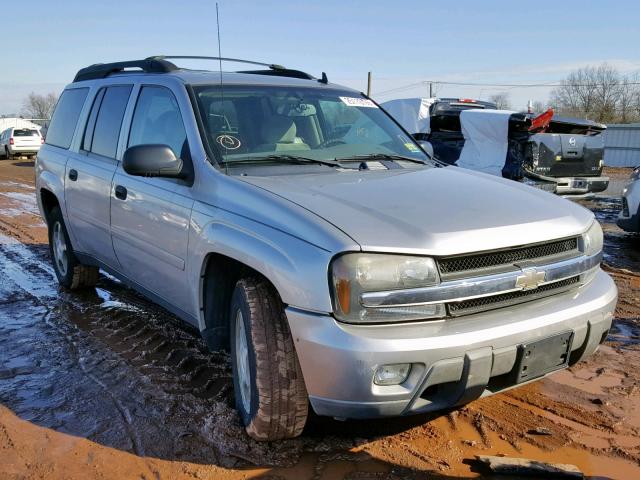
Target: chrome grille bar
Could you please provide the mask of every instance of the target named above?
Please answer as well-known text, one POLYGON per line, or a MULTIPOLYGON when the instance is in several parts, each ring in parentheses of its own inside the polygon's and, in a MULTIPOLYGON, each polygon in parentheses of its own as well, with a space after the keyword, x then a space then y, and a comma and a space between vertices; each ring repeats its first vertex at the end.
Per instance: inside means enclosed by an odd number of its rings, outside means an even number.
POLYGON ((600 264, 602 257, 602 253, 592 256, 581 256, 558 262, 533 268, 526 268, 498 274, 472 277, 465 279, 446 281, 434 286, 409 289, 362 293, 360 300, 362 305, 369 308, 377 308, 393 306, 413 306, 447 302, 456 302, 526 290, 534 292, 535 288, 571 278, 587 272, 600 264), (535 287, 526 282, 527 272, 535 271, 535 287))

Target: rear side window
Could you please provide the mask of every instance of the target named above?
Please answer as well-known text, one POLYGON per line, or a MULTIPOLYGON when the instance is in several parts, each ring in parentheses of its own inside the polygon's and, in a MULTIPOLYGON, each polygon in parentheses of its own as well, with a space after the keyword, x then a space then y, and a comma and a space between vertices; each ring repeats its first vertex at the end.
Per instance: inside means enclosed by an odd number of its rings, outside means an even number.
POLYGON ((83 149, 99 155, 115 158, 117 149, 118 140, 123 119, 126 108, 132 88, 131 84, 126 86, 117 86, 107 87, 104 91, 99 92, 93 105, 83 143, 83 149), (97 110, 97 117, 95 113, 97 110))
POLYGON ((55 146, 67 149, 70 147, 74 132, 83 106, 89 90, 88 88, 67 89, 62 93, 55 110, 49 128, 47 132, 46 143, 55 146))

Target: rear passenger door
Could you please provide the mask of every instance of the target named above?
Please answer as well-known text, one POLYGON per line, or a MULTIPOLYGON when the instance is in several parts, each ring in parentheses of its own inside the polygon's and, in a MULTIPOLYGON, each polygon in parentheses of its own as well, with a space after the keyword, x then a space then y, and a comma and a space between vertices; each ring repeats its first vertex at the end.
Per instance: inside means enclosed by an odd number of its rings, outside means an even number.
MULTIPOLYGON (((151 178, 128 175, 119 164, 113 182, 114 186, 111 201, 111 230, 114 248, 124 274, 129 278, 156 296, 159 303, 163 302, 190 314, 186 272, 189 224, 193 202, 190 185, 183 180, 164 178, 151 178)), ((162 86, 143 86, 139 89, 126 147, 147 144, 167 144, 186 164, 192 161, 181 111, 175 96, 170 89, 162 86)))
POLYGON ((67 163, 65 183, 65 196, 70 226, 77 241, 76 250, 94 257, 116 270, 119 266, 113 249, 110 231, 110 199, 112 180, 118 163, 116 159, 122 123, 133 85, 114 85, 101 88, 96 95, 81 139, 79 152, 73 153, 67 163))

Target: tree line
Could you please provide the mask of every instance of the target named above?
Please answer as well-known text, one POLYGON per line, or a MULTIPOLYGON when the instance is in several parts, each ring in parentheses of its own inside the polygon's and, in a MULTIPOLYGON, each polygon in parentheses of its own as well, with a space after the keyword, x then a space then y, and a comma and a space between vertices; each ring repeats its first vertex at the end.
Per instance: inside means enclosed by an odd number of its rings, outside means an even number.
MULTIPOLYGON (((587 66, 576 70, 560 81, 558 86, 551 91, 547 101, 533 101, 532 110, 538 114, 550 107, 560 116, 583 118, 603 123, 627 123, 640 122, 640 73, 622 74, 615 68, 605 63, 599 66, 587 66)), ((509 94, 505 92, 490 95, 489 100, 497 104, 498 108, 511 109, 509 94)))
POLYGON ((550 94, 549 103, 559 114, 589 119, 604 123, 628 123, 640 121, 640 77, 637 73, 626 75, 619 72, 616 68, 605 63, 599 66, 588 66, 571 72, 550 94))

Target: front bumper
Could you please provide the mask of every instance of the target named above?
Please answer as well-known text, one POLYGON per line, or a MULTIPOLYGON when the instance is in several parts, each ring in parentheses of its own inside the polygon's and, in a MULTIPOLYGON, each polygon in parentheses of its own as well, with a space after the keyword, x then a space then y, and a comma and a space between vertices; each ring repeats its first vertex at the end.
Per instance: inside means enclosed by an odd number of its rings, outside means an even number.
POLYGON ((351 325, 338 322, 330 316, 288 308, 287 315, 312 406, 317 414, 345 418, 368 418, 405 415, 449 408, 515 386, 504 381, 514 369, 518 345, 568 331, 574 332, 570 365, 593 353, 606 336, 611 324, 617 298, 616 286, 607 274, 600 270, 590 283, 573 291, 523 304, 468 316, 443 320, 391 325, 351 325), (379 365, 412 363, 411 373, 403 385, 379 386, 373 383, 373 375, 379 365))

